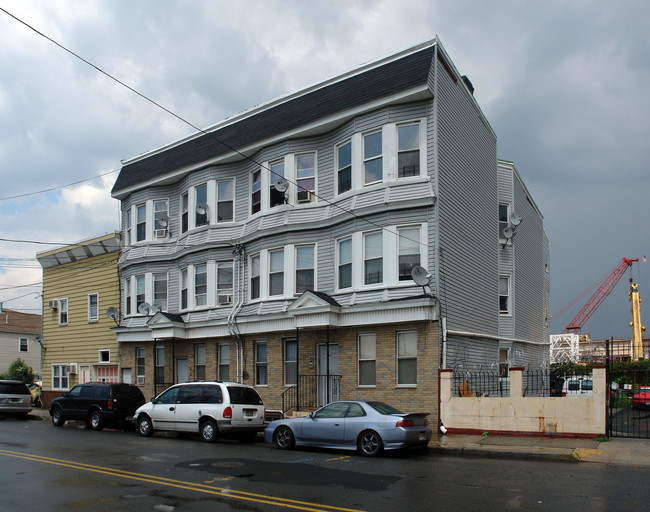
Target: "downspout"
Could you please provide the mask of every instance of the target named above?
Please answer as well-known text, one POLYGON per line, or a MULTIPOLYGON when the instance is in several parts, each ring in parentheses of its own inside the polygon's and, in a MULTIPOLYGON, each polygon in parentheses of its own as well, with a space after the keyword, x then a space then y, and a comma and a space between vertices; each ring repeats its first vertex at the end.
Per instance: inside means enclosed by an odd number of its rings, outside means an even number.
POLYGON ((329 380, 330 374, 330 329, 328 324, 326 328, 326 382, 327 394, 326 396, 328 405, 330 402, 331 397, 330 394, 330 378, 329 380))
POLYGON ((243 271, 245 251, 241 244, 235 244, 233 248, 233 253, 235 256, 235 263, 233 269, 234 274, 233 279, 233 295, 236 291, 236 300, 233 301, 233 305, 230 313, 228 317, 228 323, 229 333, 235 341, 236 347, 236 381, 240 383, 243 381, 244 361, 244 347, 243 342, 237 328, 236 319, 243 305, 244 301, 243 271))

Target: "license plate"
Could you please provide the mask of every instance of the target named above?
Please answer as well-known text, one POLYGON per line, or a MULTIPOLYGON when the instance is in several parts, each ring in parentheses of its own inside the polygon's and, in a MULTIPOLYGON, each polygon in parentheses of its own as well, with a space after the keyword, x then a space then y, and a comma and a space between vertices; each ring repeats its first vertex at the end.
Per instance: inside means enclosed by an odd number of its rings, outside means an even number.
POLYGON ((244 410, 244 413, 246 417, 250 417, 254 416, 255 412, 255 410, 250 410, 246 409, 248 410, 244 410))
POLYGON ((419 435, 419 440, 422 441, 426 440, 426 433, 424 432, 420 432, 419 435))

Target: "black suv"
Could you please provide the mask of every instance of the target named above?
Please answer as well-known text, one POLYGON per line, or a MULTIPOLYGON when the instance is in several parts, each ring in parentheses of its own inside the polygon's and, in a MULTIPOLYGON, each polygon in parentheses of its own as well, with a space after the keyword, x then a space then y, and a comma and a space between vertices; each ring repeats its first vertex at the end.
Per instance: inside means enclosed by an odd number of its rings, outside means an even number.
POLYGON ((136 409, 145 403, 144 397, 139 388, 131 384, 117 383, 86 383, 75 386, 60 397, 52 400, 49 410, 54 426, 62 426, 66 420, 72 420, 85 421, 88 427, 94 430, 100 430, 105 426, 117 426, 129 430, 133 424, 133 416, 136 409))

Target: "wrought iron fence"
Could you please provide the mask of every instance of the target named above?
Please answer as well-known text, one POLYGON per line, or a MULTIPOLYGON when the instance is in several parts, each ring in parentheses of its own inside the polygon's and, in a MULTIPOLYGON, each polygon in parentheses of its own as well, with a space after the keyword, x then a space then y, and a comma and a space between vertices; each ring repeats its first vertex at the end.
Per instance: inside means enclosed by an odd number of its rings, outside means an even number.
POLYGON ((498 372, 475 371, 475 372, 462 370, 464 371, 455 371, 453 375, 453 396, 460 397, 474 396, 479 397, 497 396, 502 397, 509 396, 510 390, 510 385, 509 378, 504 378, 499 376, 498 372))

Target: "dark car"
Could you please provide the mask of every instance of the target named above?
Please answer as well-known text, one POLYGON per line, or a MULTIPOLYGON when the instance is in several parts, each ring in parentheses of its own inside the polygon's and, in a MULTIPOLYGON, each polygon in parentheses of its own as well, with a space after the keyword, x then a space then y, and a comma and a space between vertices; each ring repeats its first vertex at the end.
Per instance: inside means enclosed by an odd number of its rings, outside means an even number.
POLYGON ((135 410, 146 402, 139 388, 131 384, 119 383, 86 383, 75 386, 60 397, 52 400, 49 410, 54 426, 63 426, 66 420, 85 421, 88 427, 94 430, 100 430, 106 426, 116 426, 129 430, 133 425, 133 418, 135 410))
POLYGON ((10 380, 0 380, 0 413, 5 414, 17 414, 25 417, 31 410, 32 395, 26 384, 20 381, 10 380))

